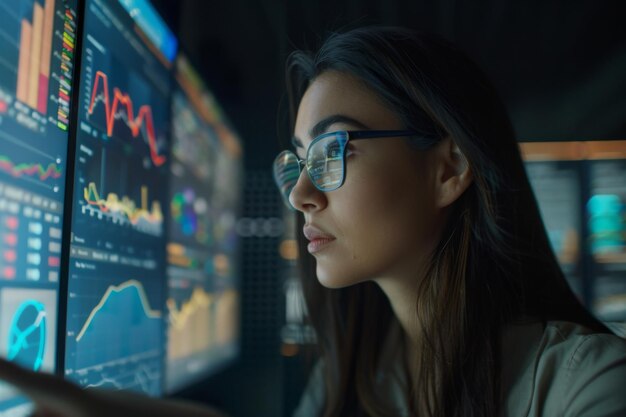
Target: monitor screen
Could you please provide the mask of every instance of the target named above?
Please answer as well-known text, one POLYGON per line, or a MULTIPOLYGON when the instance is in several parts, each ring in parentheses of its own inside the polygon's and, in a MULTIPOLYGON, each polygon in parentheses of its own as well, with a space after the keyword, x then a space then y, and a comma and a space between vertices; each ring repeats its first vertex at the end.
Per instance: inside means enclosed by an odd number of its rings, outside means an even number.
POLYGON ((541 214, 552 248, 569 283, 571 288, 581 301, 584 299, 582 262, 582 246, 583 232, 582 219, 583 191, 582 168, 576 142, 558 144, 548 143, 524 143, 522 147, 524 154, 527 173, 537 200, 541 214))
POLYGON ((69 262, 64 375, 82 386, 132 390, 155 396, 162 394, 165 341, 164 312, 166 292, 166 231, 169 212, 168 185, 170 165, 169 149, 172 35, 147 1, 86 0, 77 109, 78 115, 69 262))
MULTIPOLYGON (((56 365, 57 330, 65 184, 68 144, 69 111, 73 72, 76 23, 76 0, 0 0, 0 279, 0 355, 31 370, 54 372, 56 365)), ((0 412, 16 416, 28 413, 29 403, 0 383, 0 412)))
POLYGON ((554 250, 573 289, 600 320, 607 322, 626 322, 626 281, 624 277, 626 270, 626 141, 607 141, 546 142, 521 144, 529 176, 539 204, 544 222, 554 250))
POLYGON ((626 322, 626 141, 613 141, 589 143, 589 196, 585 208, 585 217, 588 233, 588 241, 594 279, 592 287, 592 308, 598 317, 607 322, 626 322))
POLYGON ((172 392, 185 387, 199 379, 215 372, 237 354, 239 325, 238 316, 238 275, 237 266, 238 246, 235 224, 241 197, 241 152, 238 140, 226 123, 214 101, 185 57, 181 55, 177 60, 176 75, 177 84, 172 97, 172 142, 169 227, 170 239, 167 247, 169 295, 167 300, 168 328, 166 390, 172 392))

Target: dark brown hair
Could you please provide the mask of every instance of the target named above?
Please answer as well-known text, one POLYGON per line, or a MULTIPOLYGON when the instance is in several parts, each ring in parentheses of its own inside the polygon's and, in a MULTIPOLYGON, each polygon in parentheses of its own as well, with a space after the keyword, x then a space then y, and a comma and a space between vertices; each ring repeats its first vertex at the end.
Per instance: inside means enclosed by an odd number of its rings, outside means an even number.
MULTIPOLYGON (((416 313, 421 337, 418 362, 420 373, 408 401, 417 413, 413 398, 425 400, 427 410, 418 410, 434 417, 471 416, 494 416, 500 413, 501 336, 504 325, 526 318, 577 322, 601 332, 609 332, 579 302, 569 288, 549 243, 524 167, 512 127, 504 106, 488 79, 465 54, 448 42, 435 36, 399 28, 368 27, 330 35, 316 54, 297 51, 288 59, 287 78, 292 127, 300 101, 309 84, 324 71, 335 70, 357 77, 376 93, 402 120, 407 128, 429 135, 450 136, 465 156, 473 173, 474 182, 454 204, 441 240, 434 251, 425 279, 421 280, 416 296, 416 313)), ((381 346, 393 317, 389 302, 378 286, 371 282, 336 290, 326 289, 316 279, 314 258, 307 253, 305 241, 299 233, 300 258, 304 292, 311 323, 315 329, 326 371, 326 393, 325 416, 393 415, 377 397, 375 378, 381 346)), ((298 213, 298 226, 303 227, 303 216, 298 213)))

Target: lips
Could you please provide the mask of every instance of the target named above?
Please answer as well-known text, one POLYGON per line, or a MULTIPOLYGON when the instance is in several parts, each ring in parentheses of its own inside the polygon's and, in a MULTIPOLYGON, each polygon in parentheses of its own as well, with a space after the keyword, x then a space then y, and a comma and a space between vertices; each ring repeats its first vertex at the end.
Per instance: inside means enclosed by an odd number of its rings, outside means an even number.
POLYGON ((324 232, 316 227, 311 225, 304 225, 303 230, 304 235, 309 241, 320 240, 333 240, 336 238, 329 234, 324 232))
POLYGON ((308 253, 314 254, 322 250, 331 244, 335 239, 335 237, 321 230, 314 226, 310 225, 304 225, 303 232, 306 238, 310 241, 307 247, 308 253))

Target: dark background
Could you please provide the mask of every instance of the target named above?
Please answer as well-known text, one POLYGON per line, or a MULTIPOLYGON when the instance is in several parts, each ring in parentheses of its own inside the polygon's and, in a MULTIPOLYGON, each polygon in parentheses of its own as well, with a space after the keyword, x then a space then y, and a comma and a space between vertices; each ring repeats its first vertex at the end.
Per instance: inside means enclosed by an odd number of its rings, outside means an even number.
POLYGON ((622 1, 591 1, 587 0, 557 1, 421 1, 417 0, 385 1, 240 0, 218 1, 187 0, 178 2, 176 10, 169 10, 169 17, 175 14, 182 46, 190 53, 219 97, 245 142, 250 166, 262 168, 278 150, 271 147, 278 132, 277 114, 284 89, 284 62, 288 53, 298 48, 315 49, 329 31, 366 24, 398 25, 435 32, 460 45, 489 75, 504 99, 520 139, 626 138, 626 4, 622 1))
MULTIPOLYGON (((626 4, 622 1, 452 1, 385 1, 239 0, 217 1, 187 0, 182 1, 154 0, 155 4, 178 35, 181 45, 204 77, 244 142, 247 174, 244 216, 263 219, 281 217, 280 205, 271 180, 269 167, 279 148, 279 140, 289 136, 284 103, 284 61, 293 49, 315 49, 329 31, 369 24, 398 25, 437 33, 460 45, 489 75, 503 97, 520 140, 561 140, 626 139, 626 4)), ((284 319, 284 299, 279 271, 281 263, 277 253, 278 237, 260 237, 243 239, 243 322, 242 355, 238 362, 210 380, 180 395, 217 405, 234 416, 290 416, 304 379, 300 358, 281 357, 280 329, 284 319)))

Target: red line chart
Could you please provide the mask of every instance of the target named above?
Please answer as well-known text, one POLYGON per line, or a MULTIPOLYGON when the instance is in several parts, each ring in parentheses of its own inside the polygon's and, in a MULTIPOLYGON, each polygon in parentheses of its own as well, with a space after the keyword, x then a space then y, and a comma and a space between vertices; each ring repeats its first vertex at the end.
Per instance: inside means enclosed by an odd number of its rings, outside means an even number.
POLYGON ((149 105, 143 105, 139 107, 136 118, 134 115, 133 103, 131 97, 116 87, 113 88, 113 101, 111 102, 109 94, 108 77, 103 71, 96 71, 91 98, 87 114, 92 115, 98 102, 103 102, 105 107, 106 127, 106 135, 112 137, 115 124, 118 120, 122 120, 131 130, 133 137, 138 137, 141 133, 141 128, 145 127, 148 143, 150 150, 150 157, 155 166, 160 166, 165 163, 166 157, 158 154, 158 148, 153 121, 152 110, 149 105), (125 109, 126 117, 118 110, 120 106, 125 109), (98 95, 98 88, 102 83, 102 93, 98 95))

